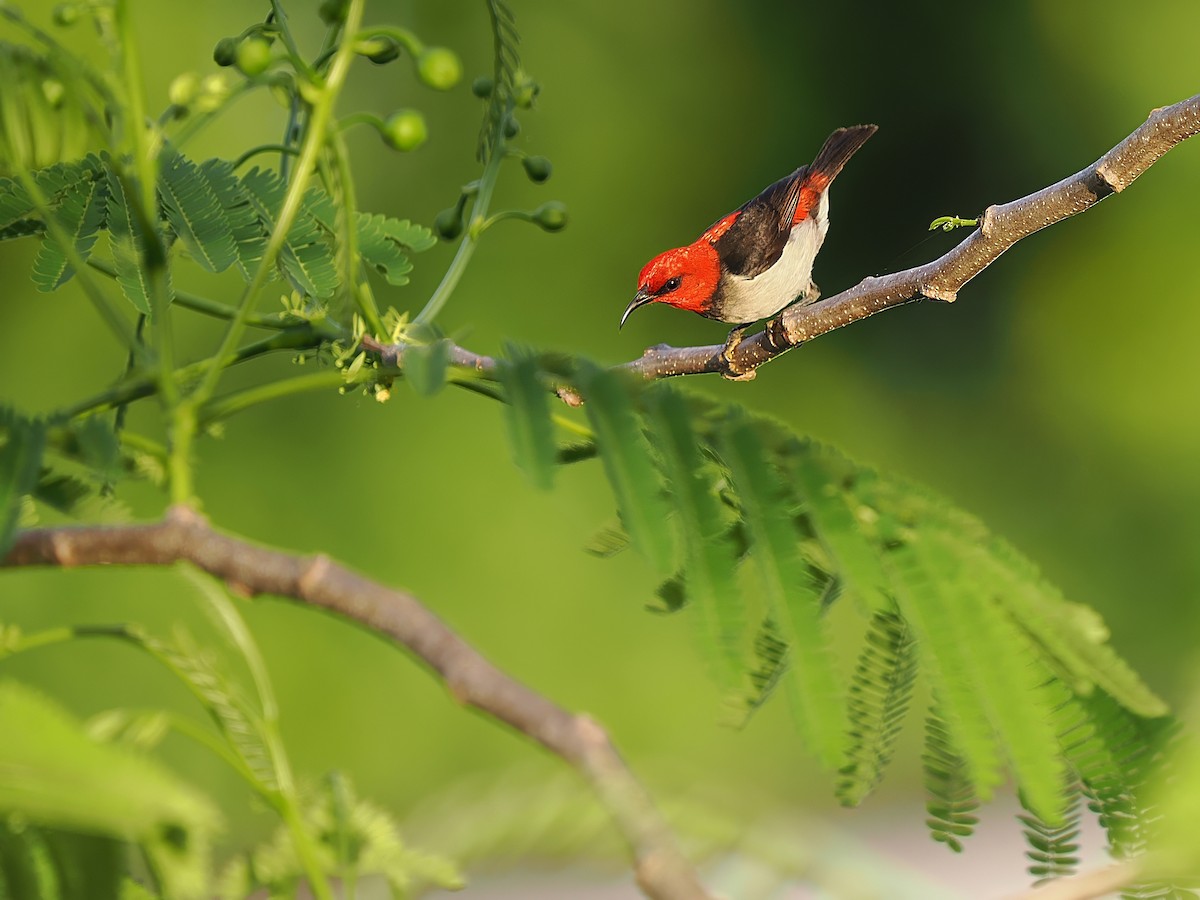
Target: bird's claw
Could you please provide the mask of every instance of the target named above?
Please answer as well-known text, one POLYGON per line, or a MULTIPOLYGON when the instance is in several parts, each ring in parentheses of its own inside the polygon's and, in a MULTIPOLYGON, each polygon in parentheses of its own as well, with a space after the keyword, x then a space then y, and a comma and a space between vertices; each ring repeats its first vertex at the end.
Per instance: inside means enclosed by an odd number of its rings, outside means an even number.
POLYGON ((738 326, 731 331, 718 357, 718 370, 724 379, 735 381, 750 381, 756 377, 756 368, 743 369, 735 362, 734 355, 748 326, 738 326))

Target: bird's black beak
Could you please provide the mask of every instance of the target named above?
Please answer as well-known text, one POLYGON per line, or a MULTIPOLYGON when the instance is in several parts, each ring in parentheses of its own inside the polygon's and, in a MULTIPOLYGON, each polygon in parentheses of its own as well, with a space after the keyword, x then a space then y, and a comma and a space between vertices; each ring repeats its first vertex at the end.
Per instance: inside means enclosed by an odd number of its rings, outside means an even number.
POLYGON ((644 288, 640 288, 636 293, 633 299, 627 307, 620 321, 619 330, 621 329, 632 312, 639 307, 655 299, 655 296, 644 288))

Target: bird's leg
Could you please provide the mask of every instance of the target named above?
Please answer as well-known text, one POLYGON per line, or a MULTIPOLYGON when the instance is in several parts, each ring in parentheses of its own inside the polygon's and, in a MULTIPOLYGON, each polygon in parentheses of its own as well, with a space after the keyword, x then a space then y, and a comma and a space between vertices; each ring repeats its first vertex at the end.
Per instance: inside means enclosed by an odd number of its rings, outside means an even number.
POLYGON ((745 381, 754 379, 756 373, 755 369, 744 370, 739 368, 734 359, 734 354, 741 342, 743 335, 750 325, 740 325, 731 330, 719 354, 720 374, 728 380, 745 381))
POLYGON ((808 305, 815 302, 820 298, 821 294, 819 286, 815 282, 811 281, 802 295, 800 305, 808 305))

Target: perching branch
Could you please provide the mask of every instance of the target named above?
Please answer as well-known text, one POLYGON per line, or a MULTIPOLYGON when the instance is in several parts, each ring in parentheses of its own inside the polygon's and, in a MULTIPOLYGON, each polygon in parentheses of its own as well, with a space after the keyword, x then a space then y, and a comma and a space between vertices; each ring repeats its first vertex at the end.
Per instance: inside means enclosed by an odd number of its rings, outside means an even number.
POLYGON ((1123 860, 1100 868, 1069 876, 1054 879, 1020 894, 1012 896, 1011 900, 1091 900, 1109 895, 1134 883, 1142 872, 1138 860, 1123 860))
POLYGON ((499 670, 412 595, 384 586, 355 573, 322 555, 303 557, 260 546, 215 531, 191 508, 176 506, 162 522, 141 525, 66 527, 22 531, 1 566, 170 565, 184 560, 225 581, 232 589, 247 594, 273 594, 320 607, 354 620, 406 647, 443 679, 454 698, 499 720, 532 738, 579 770, 599 795, 629 847, 637 882, 647 896, 661 900, 686 900, 709 897, 645 789, 626 766, 603 728, 589 716, 571 713, 499 670))
MULTIPOLYGON (((748 373, 798 345, 884 310, 923 298, 950 302, 956 299, 958 291, 1017 241, 1037 231, 1087 209, 1114 192, 1120 192, 1173 147, 1200 132, 1200 94, 1152 112, 1146 122, 1094 164, 1053 185, 1018 200, 989 207, 980 217, 978 227, 951 251, 930 263, 886 276, 868 277, 852 288, 811 305, 790 307, 781 314, 775 342, 763 330, 743 340, 733 355, 733 370, 748 373)), ((618 367, 651 379, 728 371, 719 358, 722 345, 677 348, 662 344, 648 348, 641 357, 618 367)), ((492 360, 454 346, 451 362, 489 372, 495 367, 492 360)), ((403 345, 375 345, 389 364, 403 355, 403 345)), ((570 404, 579 401, 571 389, 558 389, 559 396, 570 404)))

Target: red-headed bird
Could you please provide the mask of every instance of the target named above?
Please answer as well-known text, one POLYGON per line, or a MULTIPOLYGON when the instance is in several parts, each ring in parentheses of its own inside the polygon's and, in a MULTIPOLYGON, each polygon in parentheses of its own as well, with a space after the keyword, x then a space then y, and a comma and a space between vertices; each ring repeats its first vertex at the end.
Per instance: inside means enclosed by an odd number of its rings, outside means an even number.
POLYGON ((690 245, 666 251, 650 261, 640 272, 637 292, 621 318, 622 327, 633 310, 648 303, 659 302, 738 326, 730 333, 721 355, 729 368, 733 351, 748 325, 774 315, 799 299, 812 303, 820 294, 811 277, 813 263, 828 230, 828 187, 847 162, 877 129, 874 124, 837 129, 826 141, 811 165, 800 167, 733 212, 721 218, 690 245))

